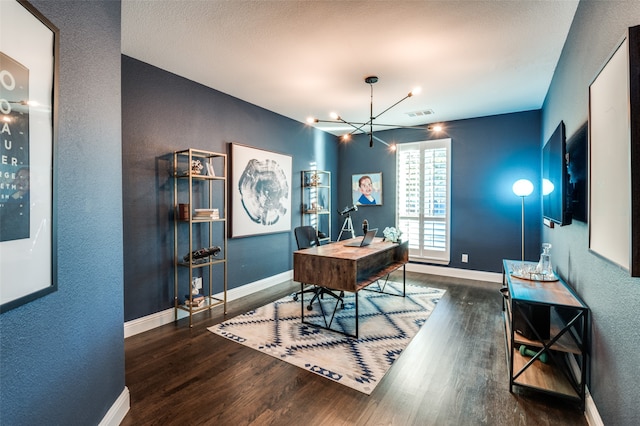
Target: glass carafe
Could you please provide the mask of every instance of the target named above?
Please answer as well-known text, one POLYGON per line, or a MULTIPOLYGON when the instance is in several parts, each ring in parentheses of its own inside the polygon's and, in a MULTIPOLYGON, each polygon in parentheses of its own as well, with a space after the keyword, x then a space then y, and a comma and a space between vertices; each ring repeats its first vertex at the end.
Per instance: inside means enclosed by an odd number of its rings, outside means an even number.
POLYGON ((550 250, 552 246, 550 243, 543 243, 542 246, 543 252, 541 253, 539 262, 536 268, 536 272, 546 277, 550 277, 553 276, 553 271, 551 261, 550 250))

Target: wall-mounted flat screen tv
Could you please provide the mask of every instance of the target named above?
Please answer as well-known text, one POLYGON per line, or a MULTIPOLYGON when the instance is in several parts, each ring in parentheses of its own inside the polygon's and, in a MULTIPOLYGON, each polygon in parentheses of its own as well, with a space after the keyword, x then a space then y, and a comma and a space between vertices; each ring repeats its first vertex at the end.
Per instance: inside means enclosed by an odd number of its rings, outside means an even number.
POLYGON ((566 195, 567 197, 567 207, 570 212, 572 220, 576 220, 587 223, 588 189, 587 185, 588 143, 588 127, 586 122, 576 133, 567 140, 566 147, 566 157, 568 180, 566 195))
POLYGON ((571 223, 571 219, 566 206, 566 190, 567 168, 565 159, 566 149, 566 139, 564 123, 561 121, 551 136, 543 147, 542 163, 542 168, 543 210, 543 217, 559 225, 566 225, 571 223))

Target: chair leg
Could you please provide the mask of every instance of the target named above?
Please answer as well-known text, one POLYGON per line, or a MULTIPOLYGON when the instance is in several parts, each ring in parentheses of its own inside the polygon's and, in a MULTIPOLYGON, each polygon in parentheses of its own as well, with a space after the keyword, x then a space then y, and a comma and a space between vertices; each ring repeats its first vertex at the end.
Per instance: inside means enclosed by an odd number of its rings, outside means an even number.
POLYGON ((320 287, 316 287, 314 290, 314 295, 310 301, 307 307, 307 310, 312 310, 313 308, 312 306, 315 301, 319 299, 320 296, 321 298, 322 292, 322 288, 320 287))
POLYGON ((344 291, 340 291, 339 295, 330 290, 323 288, 322 287, 321 291, 323 294, 327 294, 338 300, 341 304, 341 308, 344 308, 344 291))
POLYGON ((295 292, 292 296, 293 300, 296 301, 298 300, 299 296, 304 294, 305 293, 315 293, 317 287, 313 286, 311 286, 304 289, 305 290, 295 292))
POLYGON ((307 306, 307 310, 313 310, 313 303, 317 300, 324 300, 324 294, 328 294, 339 301, 341 305, 341 308, 344 308, 344 291, 341 291, 339 295, 330 290, 323 287, 316 286, 306 289, 301 292, 297 292, 293 297, 294 301, 298 301, 298 295, 306 293, 315 293, 307 306))

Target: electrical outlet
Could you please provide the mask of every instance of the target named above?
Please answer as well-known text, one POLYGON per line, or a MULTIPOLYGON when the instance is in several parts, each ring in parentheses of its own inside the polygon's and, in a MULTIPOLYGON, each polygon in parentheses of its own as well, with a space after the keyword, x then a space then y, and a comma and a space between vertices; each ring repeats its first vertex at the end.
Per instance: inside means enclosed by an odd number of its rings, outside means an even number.
POLYGON ((468 254, 464 253, 463 252, 461 261, 464 263, 468 263, 468 254))

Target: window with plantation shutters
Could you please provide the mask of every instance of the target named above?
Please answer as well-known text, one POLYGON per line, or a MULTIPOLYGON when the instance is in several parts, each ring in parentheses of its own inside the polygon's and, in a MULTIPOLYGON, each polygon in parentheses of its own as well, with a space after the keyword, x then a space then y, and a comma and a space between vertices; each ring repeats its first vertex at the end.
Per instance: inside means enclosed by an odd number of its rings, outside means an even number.
POLYGON ((450 154, 451 138, 439 140, 400 144, 397 145, 397 213, 396 222, 403 233, 403 239, 409 239, 409 255, 412 260, 440 263, 449 263, 450 207, 450 154))

